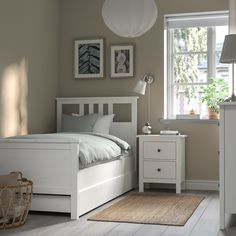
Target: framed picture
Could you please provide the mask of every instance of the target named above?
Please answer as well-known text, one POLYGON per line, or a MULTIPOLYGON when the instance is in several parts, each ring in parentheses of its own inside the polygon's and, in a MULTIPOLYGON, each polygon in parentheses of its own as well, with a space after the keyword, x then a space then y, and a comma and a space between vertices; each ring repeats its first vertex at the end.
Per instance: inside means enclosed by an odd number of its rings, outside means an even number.
POLYGON ((76 79, 89 78, 101 78, 103 77, 104 69, 104 64, 103 66, 104 60, 103 61, 104 51, 104 44, 103 39, 95 39, 93 40, 77 40, 75 41, 74 50, 75 50, 74 55, 75 56, 74 63, 74 76, 76 79))
POLYGON ((111 46, 111 77, 132 77, 133 75, 133 45, 127 45, 119 46, 113 45, 115 46, 111 46))

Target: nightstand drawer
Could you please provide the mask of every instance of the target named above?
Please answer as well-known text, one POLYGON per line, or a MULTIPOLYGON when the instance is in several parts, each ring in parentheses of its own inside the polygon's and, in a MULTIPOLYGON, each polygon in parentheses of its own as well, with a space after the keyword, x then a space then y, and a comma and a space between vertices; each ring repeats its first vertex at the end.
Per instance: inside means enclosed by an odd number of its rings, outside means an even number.
POLYGON ((176 162, 163 162, 159 161, 155 162, 149 161, 144 161, 144 171, 143 169, 144 178, 152 178, 159 179, 157 178, 163 179, 174 179, 176 178, 176 174, 175 170, 176 170, 175 166, 176 162))
POLYGON ((176 159, 175 152, 176 154, 175 147, 175 142, 158 142, 152 141, 154 142, 149 141, 145 141, 143 145, 144 145, 144 160, 145 158, 160 159, 176 159))

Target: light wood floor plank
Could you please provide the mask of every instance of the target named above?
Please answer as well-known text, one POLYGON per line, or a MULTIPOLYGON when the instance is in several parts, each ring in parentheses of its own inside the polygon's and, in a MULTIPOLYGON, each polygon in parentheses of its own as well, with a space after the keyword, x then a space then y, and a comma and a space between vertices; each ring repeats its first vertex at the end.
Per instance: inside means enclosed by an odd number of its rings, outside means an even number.
POLYGON ((158 236, 162 235, 162 234, 167 228, 167 226, 159 225, 154 225, 144 224, 146 225, 142 225, 142 226, 135 234, 134 232, 134 236, 158 236))
POLYGON ((92 225, 78 235, 85 236, 100 236, 105 235, 118 225, 118 223, 108 222, 94 222, 92 225))
MULTIPOLYGON (((207 194, 203 194, 205 197, 193 214, 184 226, 168 226, 168 227, 164 232, 162 235, 165 236, 186 236, 190 235, 191 232, 195 225, 201 217, 203 213, 208 206, 211 200, 212 196, 208 193, 207 194)), ((192 192, 191 194, 193 194, 192 192)))
POLYGON ((104 235, 109 236, 128 236, 132 235, 142 227, 142 225, 140 224, 121 223, 116 227, 111 230, 111 231, 104 235))
POLYGON ((46 228, 51 226, 56 227, 60 224, 66 222, 70 222, 68 218, 68 216, 47 215, 37 214, 29 214, 26 224, 17 228, 9 229, 2 231, 0 231, 0 235, 12 236, 15 235, 19 236, 34 235, 38 235, 40 231, 41 231, 46 228))
POLYGON ((52 225, 44 228, 39 231, 39 235, 42 236, 47 236, 51 235, 55 236, 60 235, 66 235, 69 233, 70 236, 77 235, 79 235, 93 224, 92 222, 85 220, 79 220, 75 221, 71 221, 57 225, 52 225))
POLYGON ((193 236, 200 236, 198 235, 205 236, 217 236, 217 235, 219 231, 219 199, 218 195, 214 195, 211 200, 210 203, 204 212, 202 216, 197 223, 193 229, 193 230, 190 235, 193 236))

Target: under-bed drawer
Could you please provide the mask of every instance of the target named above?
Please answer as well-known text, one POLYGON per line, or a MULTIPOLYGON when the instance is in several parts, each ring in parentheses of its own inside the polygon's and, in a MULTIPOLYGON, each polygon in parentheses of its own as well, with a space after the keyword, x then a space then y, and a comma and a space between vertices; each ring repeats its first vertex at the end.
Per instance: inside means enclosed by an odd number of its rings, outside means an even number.
POLYGON ((170 162, 154 161, 156 162, 148 161, 144 161, 144 169, 143 174, 144 172, 144 178, 157 179, 175 179, 176 177, 175 166, 176 162, 170 162))
POLYGON ((160 159, 176 159, 175 153, 175 142, 162 142, 150 141, 146 141, 148 142, 144 142, 144 160, 145 158, 160 159))

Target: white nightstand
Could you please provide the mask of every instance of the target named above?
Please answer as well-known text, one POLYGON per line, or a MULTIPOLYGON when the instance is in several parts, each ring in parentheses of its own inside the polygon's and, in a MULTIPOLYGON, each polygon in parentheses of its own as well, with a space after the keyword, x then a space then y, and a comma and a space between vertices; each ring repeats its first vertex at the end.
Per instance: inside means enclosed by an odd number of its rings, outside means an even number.
POLYGON ((185 141, 186 135, 137 135, 139 142, 139 192, 144 192, 144 183, 165 183, 176 184, 176 193, 181 193, 181 185, 185 180, 185 141))

